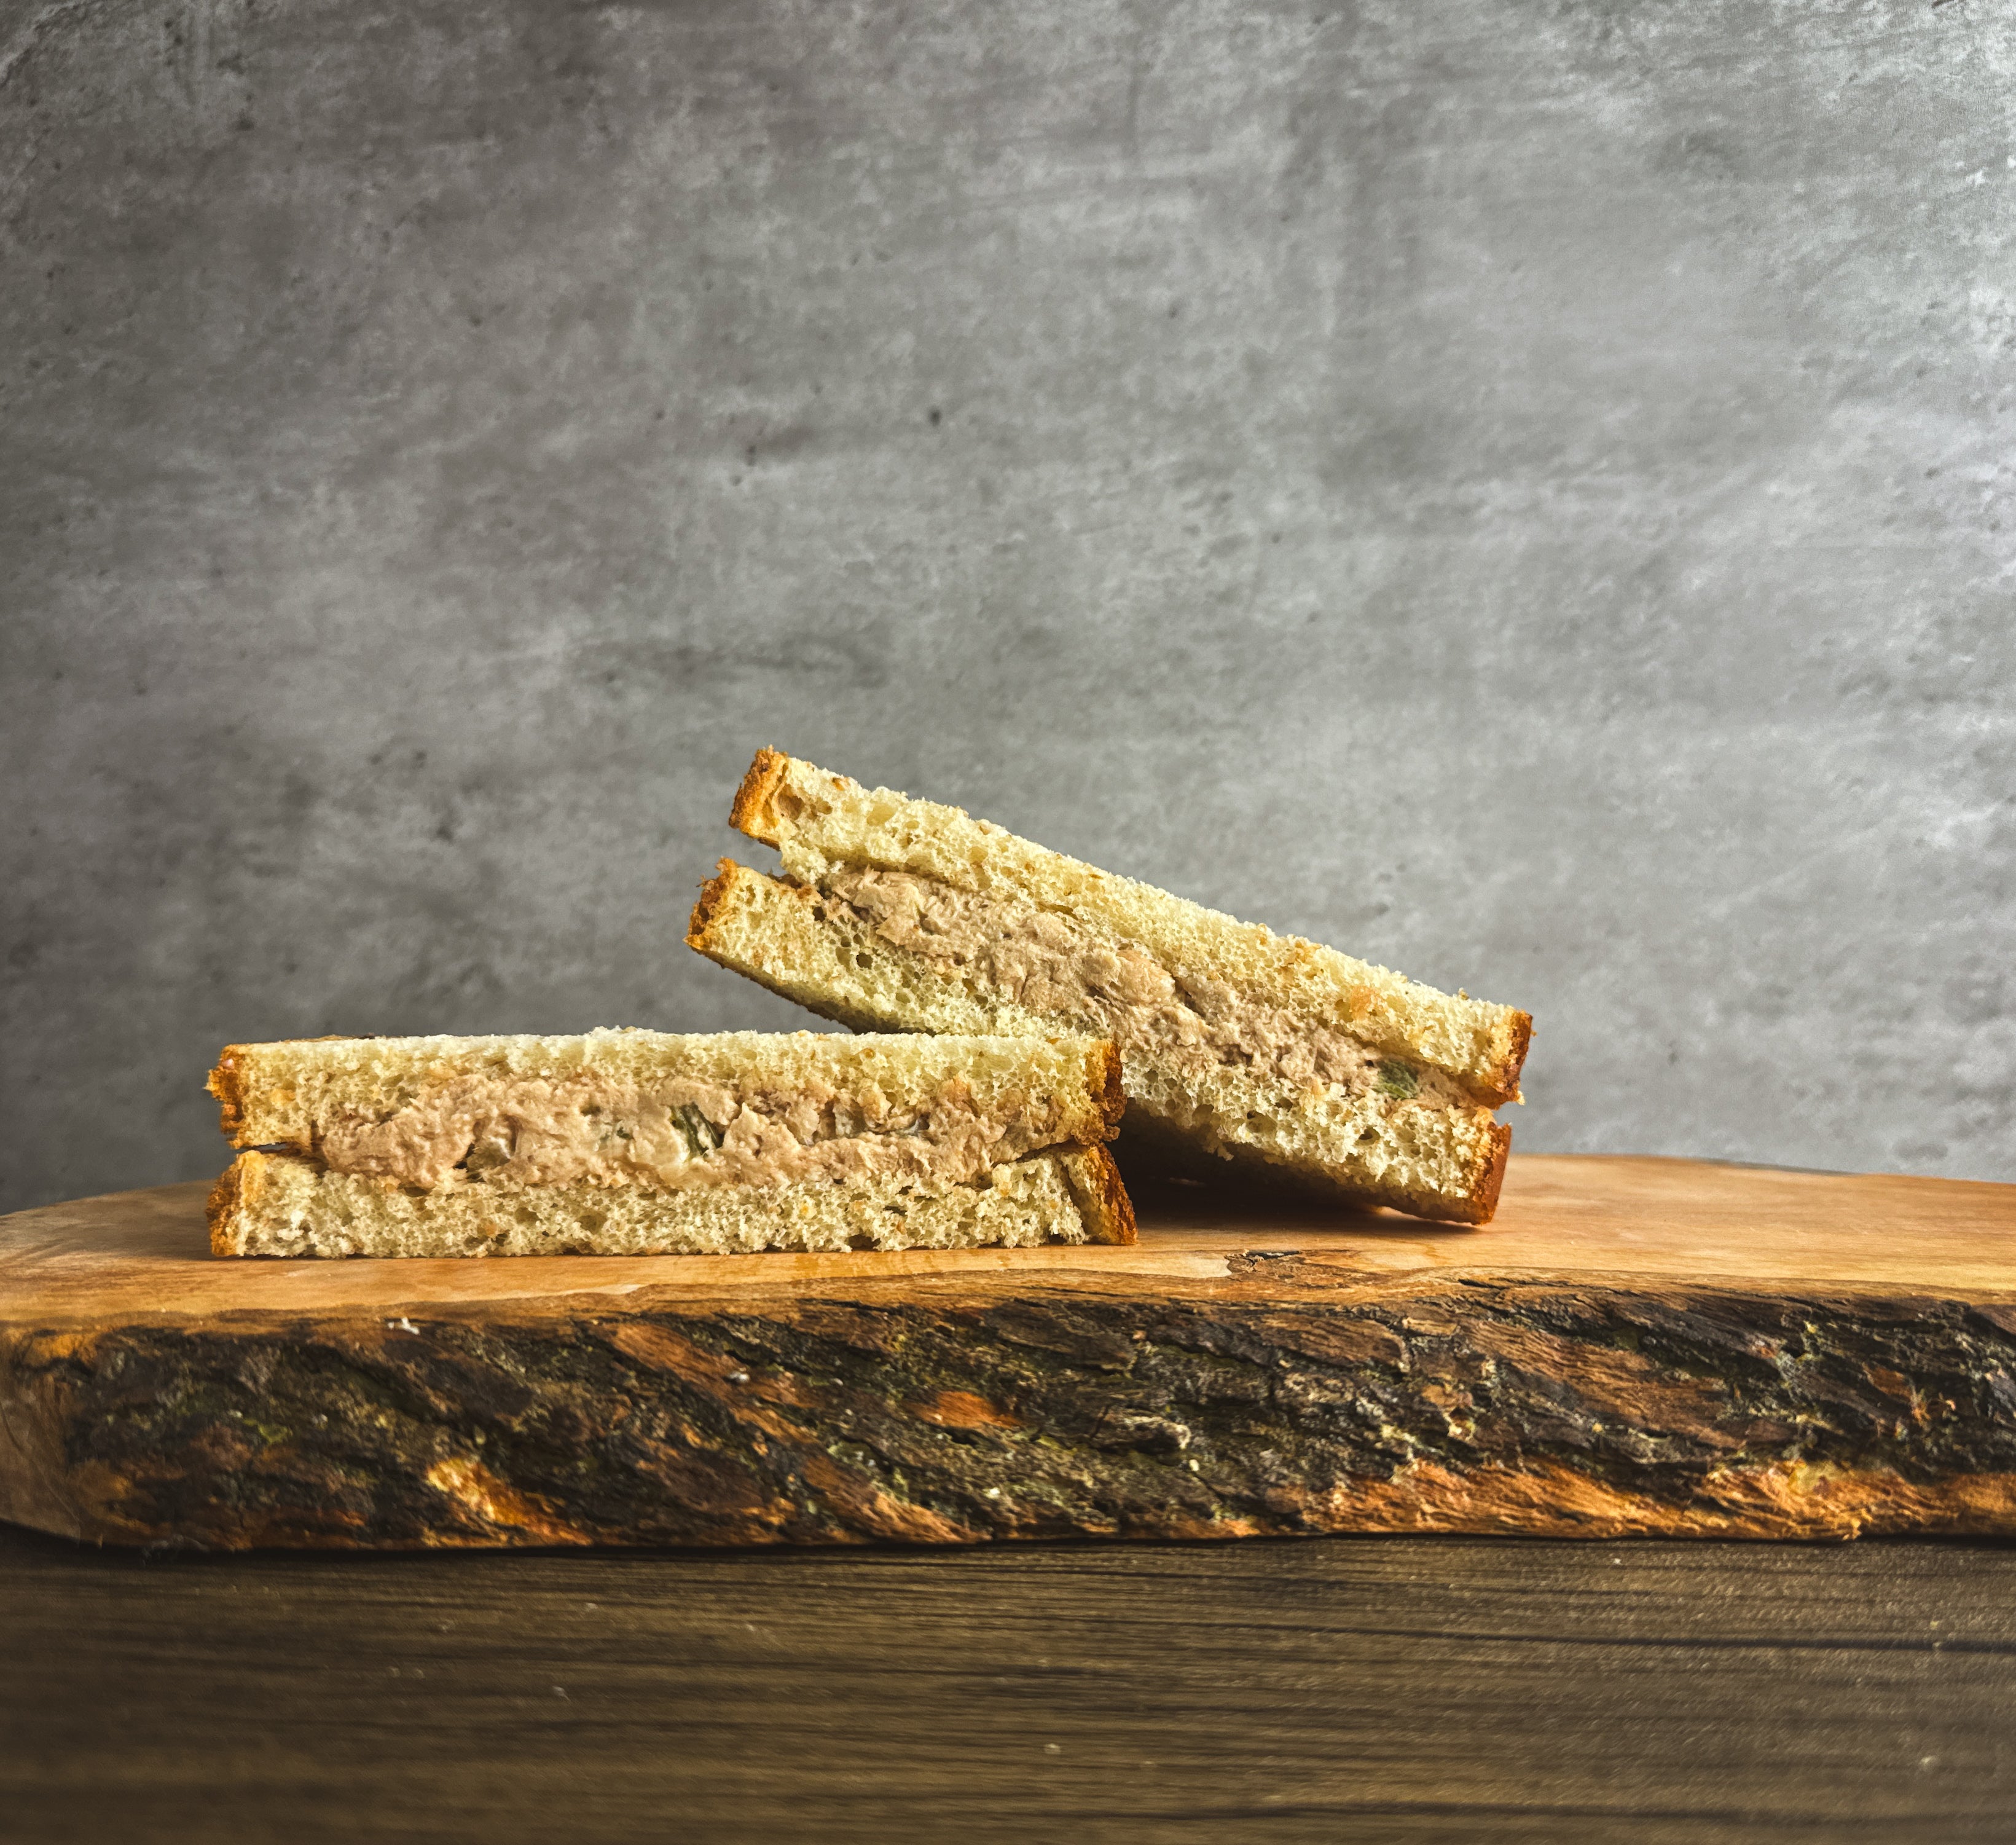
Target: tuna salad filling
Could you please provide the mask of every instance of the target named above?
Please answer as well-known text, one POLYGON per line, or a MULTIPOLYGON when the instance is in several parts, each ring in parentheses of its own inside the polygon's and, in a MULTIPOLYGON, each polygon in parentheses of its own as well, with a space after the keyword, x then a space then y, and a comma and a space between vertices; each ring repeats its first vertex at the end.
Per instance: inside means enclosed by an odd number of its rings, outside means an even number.
POLYGON ((1460 1085, 1444 1072, 1383 1054, 1349 1033, 1243 993, 1228 982, 1190 973, 1172 973, 1135 942, 1103 937, 1082 922, 1025 903, 968 892, 909 873, 852 869, 827 874, 818 885, 825 918, 956 971, 970 989, 1013 1002, 1026 1011, 1113 1038, 1123 1054, 1188 1077, 1231 1066, 1298 1088, 1377 1093, 1396 1103, 1442 1108, 1474 1105, 1460 1085))
POLYGON ((331 1171, 378 1177, 424 1190, 466 1180, 510 1187, 579 1182, 649 1185, 669 1190, 725 1185, 760 1185, 825 1177, 837 1184, 895 1177, 959 1184, 1057 1141, 1062 1110, 1055 1099, 1035 1099, 1006 1118, 981 1112, 963 1081, 949 1082, 923 1109, 900 1108, 871 1083, 844 1093, 818 1083, 795 1085, 790 1093, 736 1094, 706 1081, 678 1079, 643 1090, 591 1078, 555 1080, 472 1075, 454 1079, 385 1119, 353 1114, 317 1126, 314 1151, 331 1171))

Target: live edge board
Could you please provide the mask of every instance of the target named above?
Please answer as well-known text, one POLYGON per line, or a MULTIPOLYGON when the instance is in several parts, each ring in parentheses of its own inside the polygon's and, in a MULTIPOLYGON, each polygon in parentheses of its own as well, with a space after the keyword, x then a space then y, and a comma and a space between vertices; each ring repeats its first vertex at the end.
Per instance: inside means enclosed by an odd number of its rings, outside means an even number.
POLYGON ((1032 1538, 1214 1539, 1352 1531, 1824 1539, 1888 1532, 2016 1534, 2016 1186, 1881 1176, 1824 1175, 1650 1159, 1515 1155, 1496 1221, 1477 1231, 1198 1189, 1141 1195, 1138 1246, 935 1254, 345 1262, 222 1260, 207 1254, 200 1184, 109 1195, 0 1218, 0 1518, 92 1542, 218 1548, 986 1542, 1032 1538))

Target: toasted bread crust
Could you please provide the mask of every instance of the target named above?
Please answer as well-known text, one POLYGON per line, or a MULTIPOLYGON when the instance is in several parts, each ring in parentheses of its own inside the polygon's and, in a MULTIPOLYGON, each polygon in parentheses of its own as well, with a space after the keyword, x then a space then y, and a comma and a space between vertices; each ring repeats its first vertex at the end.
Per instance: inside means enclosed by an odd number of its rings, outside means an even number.
POLYGON ((1106 1146, 1095 1145, 1067 1159, 1064 1169, 1078 1195, 1081 1209, 1093 1241, 1107 1245, 1130 1245, 1138 1241, 1138 1227, 1133 1208, 1115 1161, 1106 1146))
MULTIPOLYGON (((1506 1165, 1512 1158, 1512 1128, 1504 1120, 1492 1122, 1492 1159, 1478 1177, 1476 1194, 1476 1224, 1486 1224, 1498 1214, 1498 1195, 1506 1183, 1506 1165)), ((1533 1025, 1528 1019, 1528 1033, 1533 1025)))
POLYGON ((236 1045, 225 1047, 206 1081, 206 1089, 220 1102, 220 1126, 224 1134, 235 1143, 246 1125, 247 1091, 244 1075, 239 1060, 244 1047, 236 1045))
POLYGON ((249 1209, 256 1155, 242 1155, 232 1161, 214 1185, 207 1201, 207 1217, 211 1253, 218 1256, 232 1256, 242 1253, 241 1241, 235 1233, 233 1220, 242 1210, 249 1209))
MULTIPOLYGON (((729 892, 745 869, 733 860, 725 856, 718 860, 715 875, 704 883, 690 914, 685 942, 689 948, 707 955, 711 933, 718 927, 722 912, 728 900, 729 892)), ((740 826, 743 794, 738 794, 735 823, 740 826)), ((745 794, 750 785, 746 780, 742 787, 745 794)))
POLYGON ((1096 1040, 1095 1054, 1103 1057, 1103 1080, 1089 1084, 1100 1106, 1107 1126, 1103 1138, 1110 1141, 1118 1135, 1127 1103, 1123 1080, 1124 1062, 1118 1045, 1110 1039, 1096 1040))
POLYGON ((736 792, 730 816, 731 827, 760 842, 774 845, 779 843, 779 834, 772 803, 776 793, 786 778, 791 759, 783 752, 765 747, 758 751, 736 792))
POLYGON ((1514 1011, 1510 1020, 1510 1040, 1507 1054, 1491 1072, 1490 1080, 1498 1095, 1508 1101, 1517 1097, 1521 1073, 1530 1047, 1533 1023, 1531 1014, 1524 1011, 1514 1011))

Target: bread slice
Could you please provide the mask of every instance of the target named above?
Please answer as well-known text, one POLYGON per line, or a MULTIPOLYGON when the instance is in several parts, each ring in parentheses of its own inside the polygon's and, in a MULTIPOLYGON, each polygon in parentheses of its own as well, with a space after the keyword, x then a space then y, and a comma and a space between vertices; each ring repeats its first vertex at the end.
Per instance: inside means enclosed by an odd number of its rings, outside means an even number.
POLYGON ((1135 1240, 1132 1209, 1106 1148, 1124 1106, 1118 1054, 1110 1043, 1073 1036, 848 1037, 808 1033, 682 1036, 641 1031, 596 1031, 584 1036, 320 1040, 229 1047, 210 1076, 226 1133, 242 1151, 211 1197, 211 1247, 219 1255, 618 1254, 967 1247, 1135 1240))
POLYGON ((1111 1037, 1120 1047, 1134 1123, 1222 1159, 1258 1163, 1302 1181, 1437 1220, 1483 1223, 1494 1212, 1511 1137, 1493 1111, 1516 1096, 1532 1022, 1524 1011, 1441 993, 1308 940, 1283 936, 1054 852, 952 809, 873 789, 769 749, 758 754, 735 800, 731 823, 781 853, 781 879, 724 860, 693 912, 687 941, 702 953, 859 1031, 1052 1034, 1062 1028, 1111 1037))

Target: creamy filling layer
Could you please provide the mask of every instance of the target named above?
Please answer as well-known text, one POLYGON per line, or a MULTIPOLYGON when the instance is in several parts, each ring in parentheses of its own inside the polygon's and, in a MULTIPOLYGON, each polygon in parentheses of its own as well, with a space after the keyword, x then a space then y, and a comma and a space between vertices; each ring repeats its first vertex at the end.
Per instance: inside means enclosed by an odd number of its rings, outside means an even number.
POLYGON ((829 874, 818 886, 828 919, 863 928, 883 941, 957 971, 969 986, 1013 1002, 1028 1011, 1113 1037, 1124 1055, 1149 1059, 1179 1076, 1200 1076, 1215 1068, 1236 1066, 1296 1087, 1379 1093, 1395 1102, 1438 1108, 1469 1105, 1471 1099, 1447 1074, 1380 1054, 1347 1032, 1314 1022, 1206 976, 1172 973, 1135 942, 1102 938, 1085 925, 1033 905, 964 891, 910 873, 853 869, 829 874))
POLYGON ((644 1089, 589 1078, 555 1080, 470 1075, 452 1079, 387 1118, 353 1112, 319 1126, 314 1150, 331 1171, 382 1177, 428 1190, 460 1178, 502 1186, 539 1186, 577 1181, 680 1189, 726 1185, 758 1185, 824 1177, 838 1184, 893 1177, 959 1184, 1057 1141, 1063 1111, 1055 1098, 1028 1097, 1011 1114, 981 1112, 965 1083, 954 1078, 922 1109, 900 1108, 871 1083, 844 1093, 817 1083, 740 1095, 702 1080, 675 1080, 644 1089))

